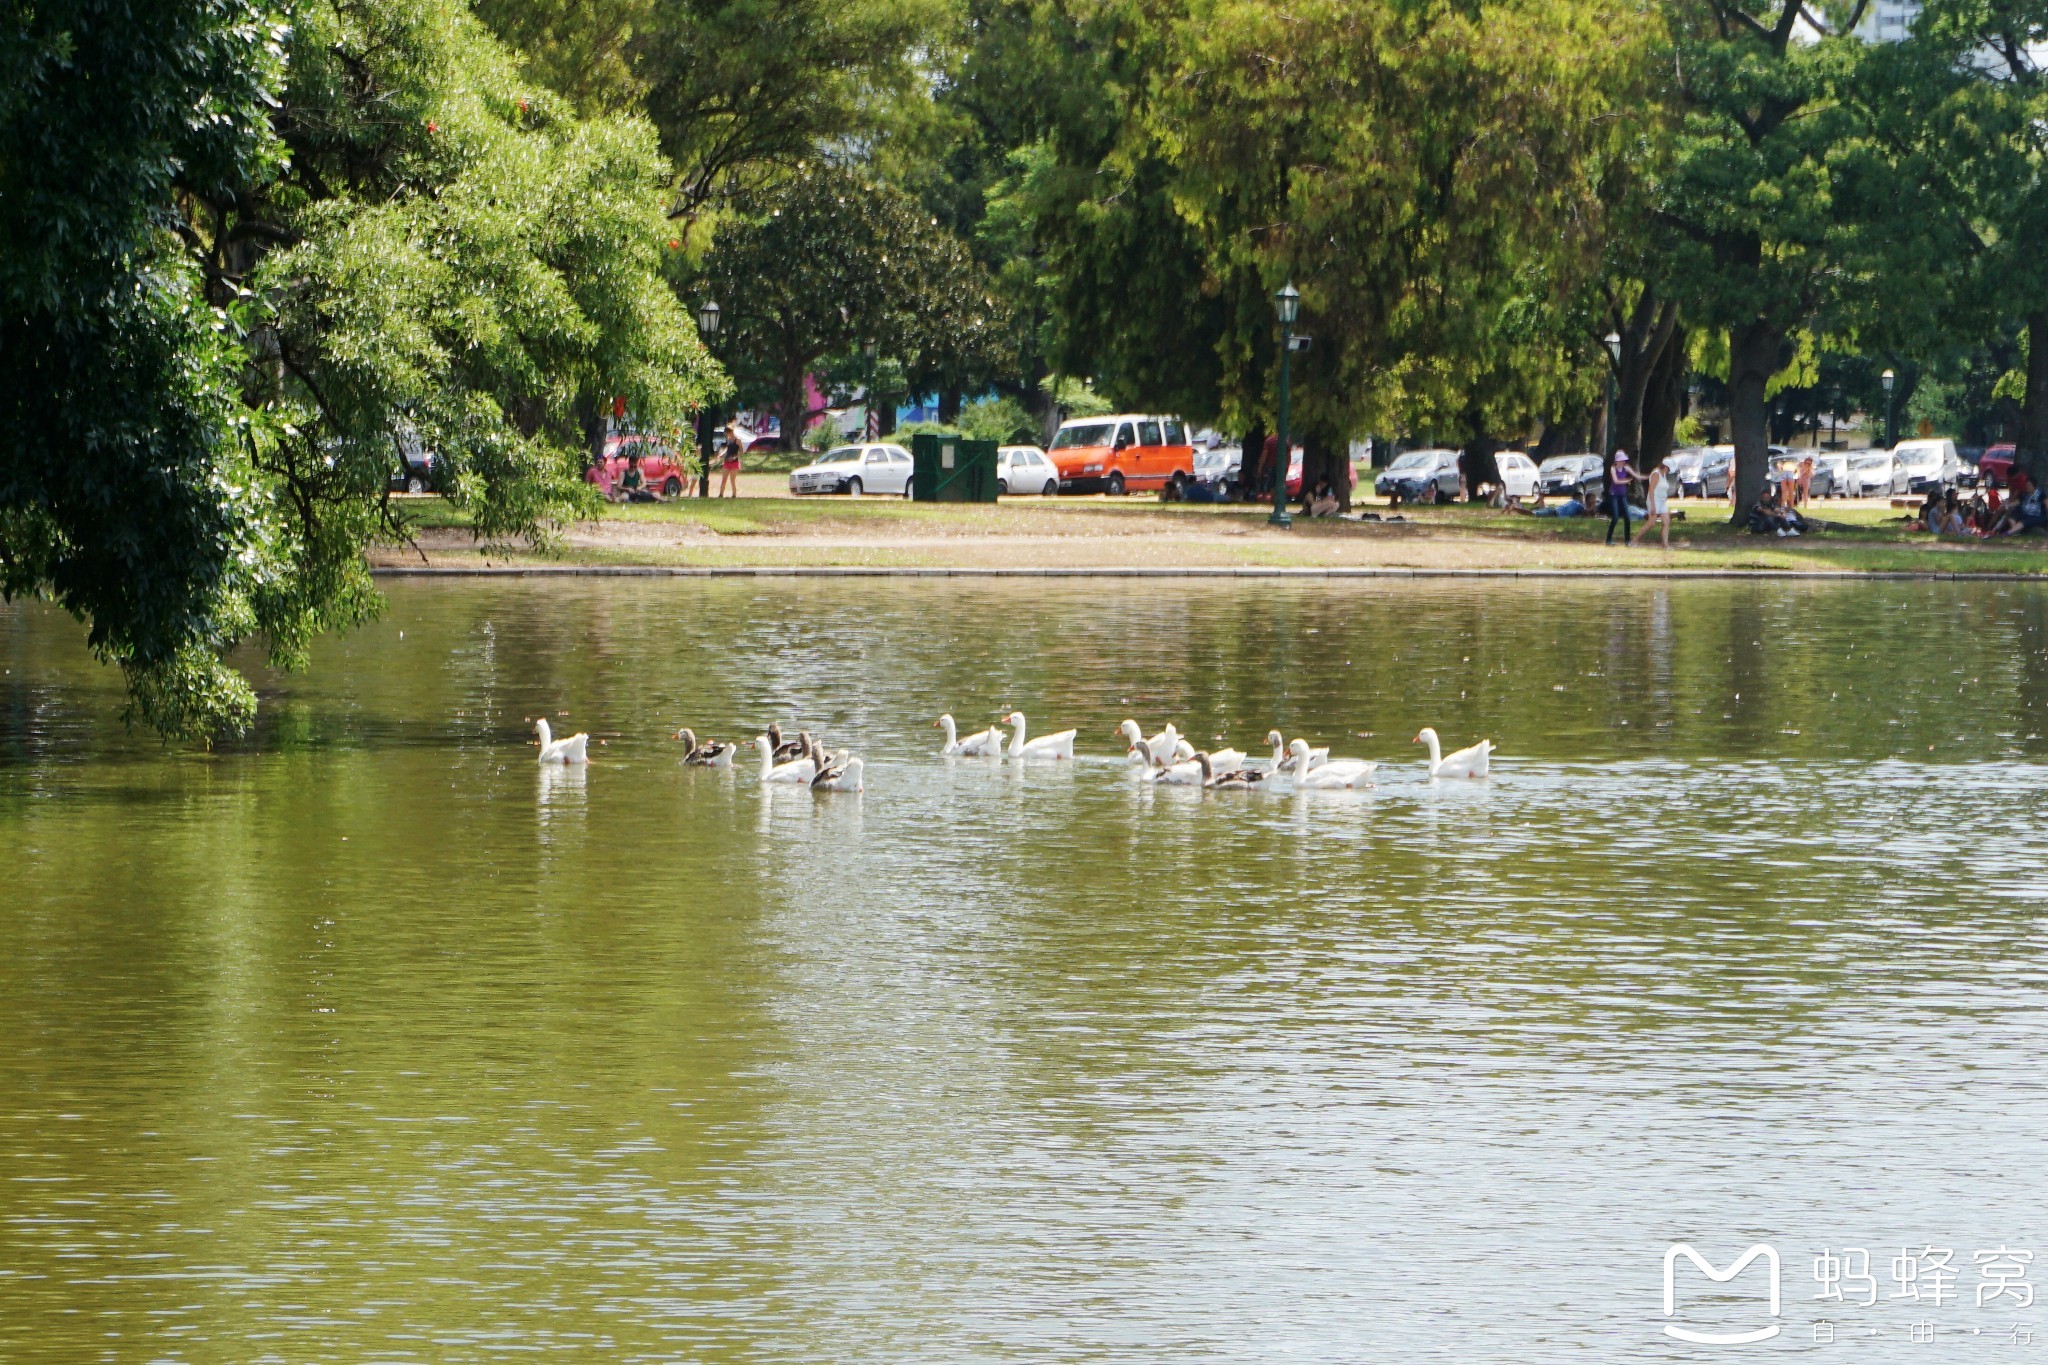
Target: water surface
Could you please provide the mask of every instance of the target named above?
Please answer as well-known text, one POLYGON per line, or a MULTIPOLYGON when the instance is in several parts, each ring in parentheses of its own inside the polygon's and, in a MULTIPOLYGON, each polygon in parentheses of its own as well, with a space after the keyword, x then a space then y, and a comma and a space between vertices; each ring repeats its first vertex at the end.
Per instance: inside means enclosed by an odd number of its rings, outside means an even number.
MULTIPOLYGON (((1762 1348, 1858 1360, 1980 1358, 2034 1312, 1973 1303, 1978 1249, 2032 1249, 2048 1281, 2043 854, 2048 854, 2048 592, 2030 585, 1703 583, 702 583, 394 583, 385 621, 322 647, 309 674, 265 679, 259 731, 207 755, 123 731, 117 677, 89 662, 68 619, 36 607, 0 618, 0 1359, 70 1361, 618 1359, 727 1362, 1731 1359, 1662 1338, 1661 1257, 1682 1239, 1721 1264, 1755 1240, 1783 1255, 1783 1334, 1762 1348), (1385 763, 1377 790, 1306 797, 1158 790, 1122 780, 1112 729, 1126 715, 1248 748, 1273 724, 1385 763), (671 729, 740 736, 774 718, 865 754, 868 792, 827 797, 679 766, 671 729), (935 759, 940 710, 975 728, 1015 706, 1040 730, 1080 726, 1082 761, 1033 769, 935 759), (1409 739, 1420 725, 1501 746, 1489 783, 1428 784, 1409 739), (1892 1302, 1891 1257, 1925 1245, 1955 1250, 1958 1302, 1892 1302), (536 772, 526 722, 542 712, 606 740, 585 775, 536 772), (1880 1301, 1868 1309, 1813 1300, 1816 1254, 1871 1248, 1880 1301), (1815 1345, 1815 1321, 1885 1336, 1815 1345)), ((1747 1323, 1757 1300, 1696 1293, 1689 1321, 1747 1323)))

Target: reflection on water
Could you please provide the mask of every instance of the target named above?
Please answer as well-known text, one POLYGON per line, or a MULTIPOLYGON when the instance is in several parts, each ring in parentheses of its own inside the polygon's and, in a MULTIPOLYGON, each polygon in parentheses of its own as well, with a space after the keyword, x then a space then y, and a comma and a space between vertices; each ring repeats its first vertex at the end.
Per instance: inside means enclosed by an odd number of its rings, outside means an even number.
MULTIPOLYGON (((386 623, 326 648, 310 676, 268 680, 261 733, 211 756, 172 752, 114 726, 118 682, 83 660, 72 625, 43 610, 0 611, 0 854, 14 884, 0 902, 0 1359, 477 1359, 512 1352, 698 1360, 1688 1359, 1659 1333, 1664 1246, 1689 1239, 1720 1265, 1756 1238, 1784 1251, 1787 1339, 1811 1350, 1810 1255, 1821 1246, 2033 1246, 2045 1264, 2042 1079, 2048 594, 2024 585, 1155 585, 1087 591, 871 583, 400 585, 386 623), (1376 790, 1305 795, 1167 789, 1127 781, 1111 731, 1125 715, 1251 750, 1272 724, 1383 762, 1376 790), (743 738, 775 718, 867 756, 867 792, 827 796, 682 764, 672 729, 743 738), (1044 730, 1080 726, 1081 760, 1025 766, 937 758, 936 713, 978 719, 1016 706, 1044 730), (609 739, 587 771, 538 768, 522 718, 545 712, 609 739), (1489 783, 1426 782, 1411 734, 1501 745, 1489 783)), ((1881 1304, 1845 1360, 1960 1358, 1965 1345, 1907 1346, 1906 1321, 1881 1304)), ((1974 1307, 1971 1272, 1942 1320, 1960 1334, 2015 1318, 1974 1307)))

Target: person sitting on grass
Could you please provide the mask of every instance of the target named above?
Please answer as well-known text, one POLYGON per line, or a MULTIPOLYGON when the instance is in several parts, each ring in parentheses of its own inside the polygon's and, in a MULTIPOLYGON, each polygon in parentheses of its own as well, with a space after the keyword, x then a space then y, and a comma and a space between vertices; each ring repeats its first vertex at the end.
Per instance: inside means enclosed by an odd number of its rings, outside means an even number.
POLYGON ((2011 483, 2012 497, 2003 516, 1993 527, 1990 534, 1994 536, 2006 536, 2020 534, 2039 529, 2048 521, 2048 510, 2041 491, 2027 483, 2022 493, 2024 474, 2015 470, 2011 483))
POLYGON ((1550 505, 1543 499, 1539 497, 1537 505, 1532 508, 1512 506, 1508 510, 1523 515, 1550 518, 1574 518, 1589 515, 1589 509, 1583 501, 1575 497, 1555 505, 1550 505))
POLYGON ((648 487, 641 466, 642 456, 637 452, 628 456, 627 468, 621 476, 614 491, 614 501, 623 502, 648 503, 659 501, 659 495, 648 487))
POLYGON ((1781 538, 1801 535, 1805 528, 1804 520, 1784 502, 1779 485, 1768 484, 1748 519, 1748 529, 1752 534, 1773 535, 1781 538))
POLYGON ((1308 514, 1312 517, 1328 517, 1335 516, 1339 509, 1339 502, 1327 478, 1318 484, 1308 506, 1308 514))

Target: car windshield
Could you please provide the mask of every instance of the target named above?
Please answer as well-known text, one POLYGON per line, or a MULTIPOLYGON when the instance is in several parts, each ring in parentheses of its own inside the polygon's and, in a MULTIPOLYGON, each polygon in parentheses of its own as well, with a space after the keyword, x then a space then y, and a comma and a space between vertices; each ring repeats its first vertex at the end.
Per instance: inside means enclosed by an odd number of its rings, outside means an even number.
POLYGON ((1544 461, 1540 469, 1541 474, 1551 475, 1575 473, 1579 469, 1580 456, 1557 456, 1544 461))
POLYGON ((849 447, 832 450, 821 457, 815 462, 820 465, 850 463, 858 461, 861 455, 861 449, 857 447, 849 447))
POLYGON ((1886 468, 1890 462, 1890 456, 1883 454, 1875 454, 1860 457, 1854 460, 1851 465, 1852 469, 1859 471, 1878 470, 1886 468))
POLYGON ((1114 424, 1104 422, 1065 427, 1057 432, 1051 448, 1055 450, 1063 449, 1108 446, 1112 440, 1114 424))
POLYGON ((1389 467, 1389 471, 1405 471, 1426 468, 1434 464, 1437 455, 1432 451, 1409 452, 1397 458, 1389 467))
POLYGON ((1937 459, 1937 450, 1929 447, 1899 447, 1895 453, 1900 462, 1908 464, 1919 464, 1931 462, 1937 459))

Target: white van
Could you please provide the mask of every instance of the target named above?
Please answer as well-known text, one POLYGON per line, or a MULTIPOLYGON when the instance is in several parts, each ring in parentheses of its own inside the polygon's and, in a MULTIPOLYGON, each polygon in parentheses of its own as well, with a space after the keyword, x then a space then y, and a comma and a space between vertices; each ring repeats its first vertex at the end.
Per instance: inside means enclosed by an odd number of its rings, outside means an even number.
POLYGON ((1906 482, 1906 492, 1922 493, 1931 487, 1954 487, 1960 477, 1961 463, 1954 443, 1948 439, 1930 438, 1898 442, 1893 451, 1895 461, 1906 482))

